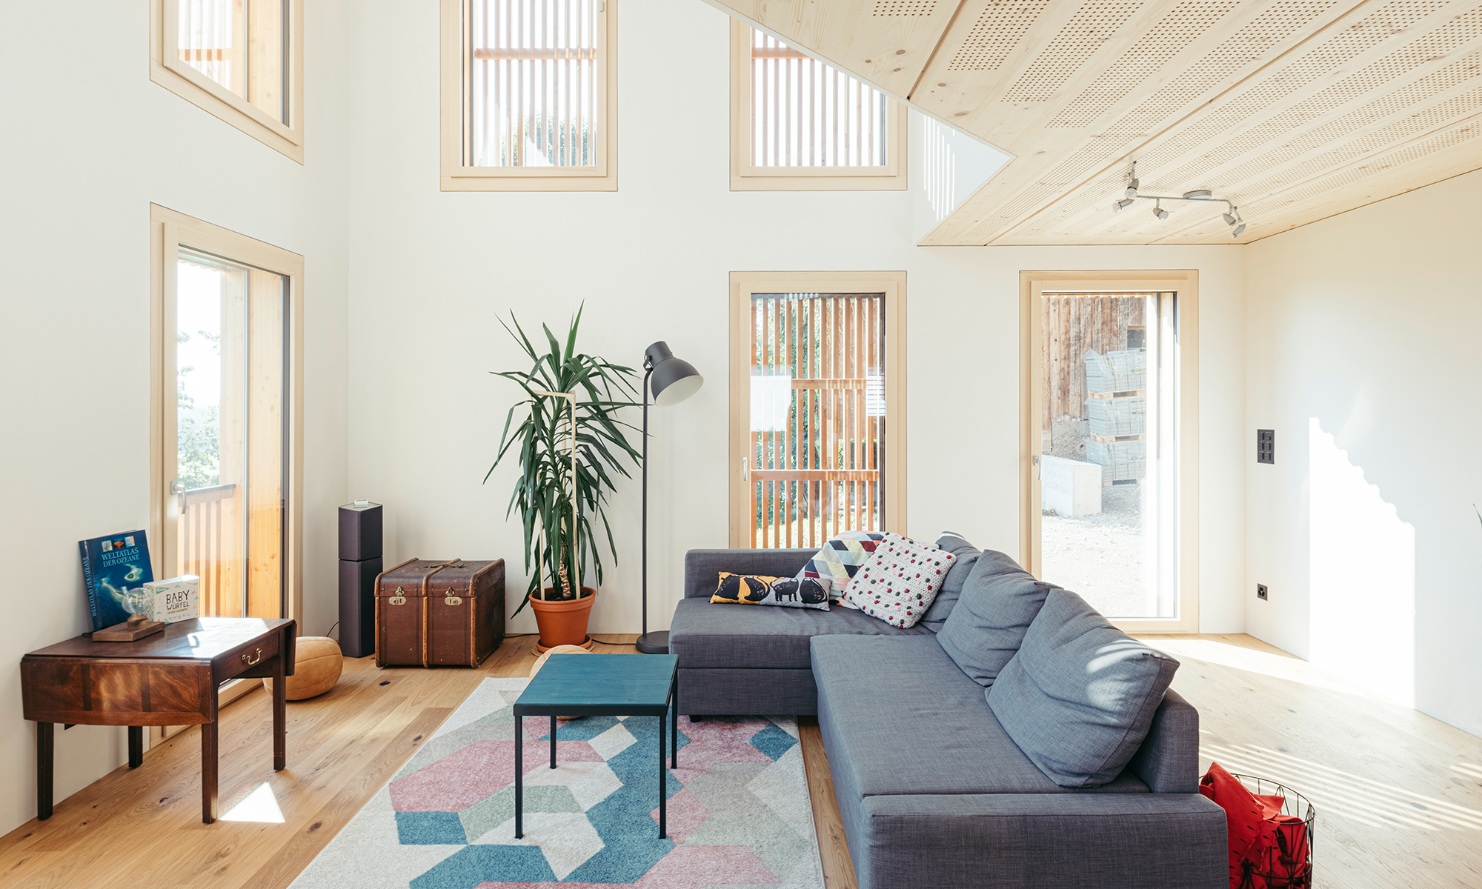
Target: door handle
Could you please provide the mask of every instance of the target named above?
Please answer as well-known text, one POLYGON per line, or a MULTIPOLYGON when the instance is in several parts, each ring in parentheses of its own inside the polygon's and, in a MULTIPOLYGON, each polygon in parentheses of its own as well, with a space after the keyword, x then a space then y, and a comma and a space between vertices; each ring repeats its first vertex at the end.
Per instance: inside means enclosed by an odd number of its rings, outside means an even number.
POLYGON ((1032 457, 1032 461, 1035 469, 1036 480, 1041 479, 1041 458, 1038 454, 1032 457))
POLYGON ((749 480, 749 457, 743 457, 742 462, 742 473, 743 481, 749 480))
POLYGON ((186 510, 186 489, 179 479, 171 481, 170 490, 170 494, 178 497, 178 503, 179 513, 183 515, 186 510))

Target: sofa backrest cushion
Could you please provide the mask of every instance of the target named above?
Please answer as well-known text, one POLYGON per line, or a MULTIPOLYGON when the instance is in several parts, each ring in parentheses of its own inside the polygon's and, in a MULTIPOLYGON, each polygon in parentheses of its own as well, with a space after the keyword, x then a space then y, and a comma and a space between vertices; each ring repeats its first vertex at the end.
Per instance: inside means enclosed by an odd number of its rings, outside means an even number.
POLYGON ((983 686, 990 686, 1019 648, 1024 636, 1053 585, 1042 582, 1022 570, 1008 555, 992 550, 983 550, 964 584, 959 600, 950 612, 937 635, 938 642, 964 673, 983 686))
POLYGON ((1142 744, 1179 662, 1119 631, 1075 593, 1056 588, 1050 592, 1025 637, 1018 654, 1007 664, 986 694, 988 705, 1017 746, 1057 785, 1070 788, 1096 787, 1111 782, 1122 772, 1142 744))
POLYGON ((937 547, 950 553, 956 557, 935 598, 919 623, 938 633, 960 597, 963 586, 982 552, 961 536, 952 532, 944 532, 936 542, 937 547))

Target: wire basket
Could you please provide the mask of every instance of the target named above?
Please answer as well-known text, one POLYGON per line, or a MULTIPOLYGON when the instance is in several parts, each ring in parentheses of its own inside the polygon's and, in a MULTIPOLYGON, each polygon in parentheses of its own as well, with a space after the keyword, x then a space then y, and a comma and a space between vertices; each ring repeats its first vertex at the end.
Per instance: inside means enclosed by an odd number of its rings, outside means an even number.
POLYGON ((1279 797, 1282 801, 1281 814, 1295 817, 1301 820, 1302 831, 1278 829, 1275 836, 1277 847, 1270 850, 1265 861, 1242 861, 1244 872, 1231 875, 1239 877, 1239 882, 1232 882, 1234 889, 1311 889, 1312 883, 1316 809, 1307 798, 1276 781, 1242 774, 1232 775, 1255 795, 1279 797))

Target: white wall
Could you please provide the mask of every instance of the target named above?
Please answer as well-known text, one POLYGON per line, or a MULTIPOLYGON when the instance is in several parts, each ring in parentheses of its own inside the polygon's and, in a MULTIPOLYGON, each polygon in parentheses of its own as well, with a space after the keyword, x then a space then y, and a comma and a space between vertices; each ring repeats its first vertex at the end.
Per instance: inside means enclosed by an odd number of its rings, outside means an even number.
MULTIPOLYGON (((680 589, 683 551, 727 542, 727 275, 732 270, 904 269, 908 272, 909 532, 926 538, 953 527, 981 544, 1014 550, 1018 540, 1018 274, 1021 269, 1196 268, 1202 273, 1202 624, 1210 632, 1241 629, 1243 507, 1242 391, 1244 266, 1239 248, 914 248, 912 193, 731 193, 728 189, 728 26, 725 14, 692 0, 645 0, 621 5, 619 59, 619 192, 606 194, 438 193, 437 4, 361 0, 352 10, 352 140, 350 366, 350 494, 386 503, 387 561, 409 557, 507 558, 512 608, 525 586, 518 525, 503 518, 515 469, 504 465, 482 486, 514 388, 488 373, 521 365, 497 319, 513 310, 527 326, 547 322, 560 329, 580 302, 586 300, 585 350, 637 365, 647 344, 662 338, 707 377, 696 398, 652 414, 651 627, 664 628, 680 589)), ((595 632, 636 632, 639 623, 638 490, 632 483, 618 491, 612 511, 621 561, 607 578, 591 619, 595 632)), ((534 630, 528 610, 510 625, 515 632, 534 630)))
POLYGON ((1482 733, 1482 527, 1473 504, 1482 504, 1482 415, 1479 411, 1477 334, 1482 328, 1482 236, 1474 211, 1482 202, 1482 172, 1475 172, 1259 242, 1249 249, 1247 452, 1249 488, 1247 573, 1252 590, 1243 594, 1249 633, 1367 683, 1376 691, 1474 733, 1482 733), (1254 466, 1255 428, 1276 429, 1276 465, 1254 466), (1270 601, 1259 602, 1252 591, 1256 582, 1270 584, 1270 601))
MULTIPOLYGON (((75 541, 147 523, 149 500, 150 202, 155 202, 306 255, 305 630, 323 634, 335 618, 335 507, 345 496, 346 142, 346 1, 307 2, 307 165, 302 167, 148 80, 148 3, 90 0, 84 3, 9 4, 0 35, 0 238, 4 257, 0 288, 0 416, 4 417, 0 441, 0 563, 5 566, 4 618, 0 625, 0 833, 35 816, 34 728, 21 718, 18 662, 23 654, 90 628, 75 541), (82 56, 57 51, 61 45, 86 48, 82 56)), ((56 798, 60 800, 125 761, 124 729, 80 726, 57 734, 56 798)))

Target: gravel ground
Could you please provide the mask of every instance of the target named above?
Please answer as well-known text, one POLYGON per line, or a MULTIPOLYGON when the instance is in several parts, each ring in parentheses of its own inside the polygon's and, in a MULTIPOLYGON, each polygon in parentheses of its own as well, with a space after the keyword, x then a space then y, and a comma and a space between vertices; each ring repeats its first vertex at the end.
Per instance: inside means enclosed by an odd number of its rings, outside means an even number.
POLYGON ((1042 560, 1044 579, 1076 592, 1108 617, 1146 616, 1153 608, 1150 598, 1151 584, 1143 578, 1143 537, 1141 525, 1141 485, 1103 488, 1103 511, 1101 515, 1069 518, 1047 513, 1042 518, 1042 560))

